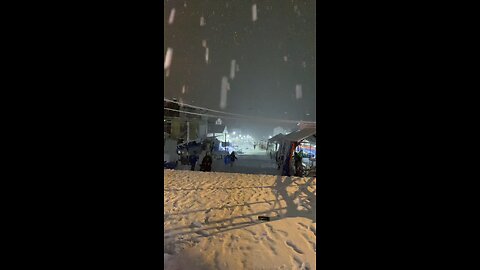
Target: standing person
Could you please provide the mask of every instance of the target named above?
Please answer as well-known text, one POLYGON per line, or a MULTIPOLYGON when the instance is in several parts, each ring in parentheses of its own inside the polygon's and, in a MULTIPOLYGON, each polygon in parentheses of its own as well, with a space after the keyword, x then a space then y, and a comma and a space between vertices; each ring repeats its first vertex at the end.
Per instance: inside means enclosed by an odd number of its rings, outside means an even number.
POLYGON ((236 156, 234 151, 232 151, 231 155, 230 153, 231 167, 233 167, 233 163, 236 162, 234 161, 238 159, 236 156))
POLYGON ((256 143, 254 143, 254 151, 256 147, 256 143))
POLYGON ((210 153, 206 153, 206 154, 202 161, 201 166, 201 171, 208 172, 210 172, 212 168, 212 163, 213 161, 211 156, 210 153))
POLYGON ((284 160, 284 156, 282 155, 280 156, 278 156, 277 159, 277 166, 278 164, 277 170, 280 170, 282 164, 284 160))
POLYGON ((194 171, 195 170, 195 166, 198 160, 198 157, 196 151, 194 151, 194 153, 189 157, 189 161, 191 166, 191 171, 194 171))
POLYGON ((295 172, 297 176, 303 176, 300 174, 302 174, 301 170, 302 164, 302 158, 303 152, 301 151, 299 152, 295 152, 294 157, 295 172))
POLYGON ((206 150, 202 150, 199 156, 199 160, 201 163, 206 155, 207 151, 206 150))

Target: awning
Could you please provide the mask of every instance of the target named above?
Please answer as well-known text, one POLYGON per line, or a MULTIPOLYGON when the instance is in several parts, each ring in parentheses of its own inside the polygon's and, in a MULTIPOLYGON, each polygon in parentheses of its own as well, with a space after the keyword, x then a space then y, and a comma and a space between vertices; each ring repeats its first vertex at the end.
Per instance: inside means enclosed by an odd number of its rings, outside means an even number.
POLYGON ((286 136, 285 135, 281 133, 280 133, 267 140, 270 142, 281 142, 282 138, 286 136))
POLYGON ((299 142, 305 139, 307 139, 312 142, 316 142, 316 128, 303 128, 305 129, 298 130, 288 134, 283 137, 282 140, 284 141, 299 142))

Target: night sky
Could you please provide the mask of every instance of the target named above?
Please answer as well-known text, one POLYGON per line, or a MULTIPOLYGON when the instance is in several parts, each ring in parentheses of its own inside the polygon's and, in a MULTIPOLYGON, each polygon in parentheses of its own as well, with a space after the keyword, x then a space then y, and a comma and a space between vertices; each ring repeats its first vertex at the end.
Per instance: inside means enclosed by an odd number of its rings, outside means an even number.
MULTIPOLYGON (((207 0, 169 0, 164 2, 164 56, 169 48, 173 49, 172 59, 168 74, 164 72, 165 89, 164 95, 167 99, 175 97, 186 103, 223 111, 248 115, 281 119, 315 121, 315 98, 316 94, 315 83, 315 34, 315 1, 283 0, 259 1, 239 0, 233 1, 207 0), (227 105, 223 110, 220 106, 222 76, 227 76, 231 88, 228 92, 227 105), (232 59, 236 59, 239 69, 233 80, 229 77, 232 59), (296 99, 296 84, 301 84, 302 98, 296 99), (257 12, 257 21, 252 20, 252 4, 256 4, 257 12), (209 64, 205 59, 206 50, 201 43, 205 39, 209 54, 209 64), (173 23, 168 24, 173 7, 175 11, 173 23), (202 15, 205 19, 205 26, 200 25, 202 15), (181 92, 185 84, 185 93, 181 92)), ((272 132, 271 128, 276 126, 291 127, 292 125, 277 123, 258 123, 250 126, 258 134, 265 132, 272 132)), ((248 128, 247 121, 225 120, 231 128, 248 128)))

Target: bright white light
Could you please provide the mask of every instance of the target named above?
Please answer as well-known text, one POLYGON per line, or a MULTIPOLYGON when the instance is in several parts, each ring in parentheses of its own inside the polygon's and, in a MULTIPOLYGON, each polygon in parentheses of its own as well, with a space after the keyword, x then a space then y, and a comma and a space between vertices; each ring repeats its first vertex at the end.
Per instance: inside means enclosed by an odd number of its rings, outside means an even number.
POLYGON ((252 20, 254 23, 257 19, 257 8, 256 4, 253 4, 252 7, 252 20))
POLYGON ((235 131, 231 134, 235 135, 237 133, 235 131))
POLYGON ((269 136, 269 139, 273 137, 271 136, 269 136))

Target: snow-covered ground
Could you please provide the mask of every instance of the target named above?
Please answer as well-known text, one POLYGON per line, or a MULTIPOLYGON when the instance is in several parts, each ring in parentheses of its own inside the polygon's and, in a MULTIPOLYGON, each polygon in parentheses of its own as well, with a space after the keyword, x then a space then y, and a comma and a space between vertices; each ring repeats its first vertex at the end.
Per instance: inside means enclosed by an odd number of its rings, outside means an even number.
POLYGON ((316 269, 315 257, 316 253, 316 178, 304 178, 231 173, 172 170, 164 170, 164 244, 165 269, 316 269), (258 220, 258 216, 267 216, 272 219, 268 222, 258 220))

